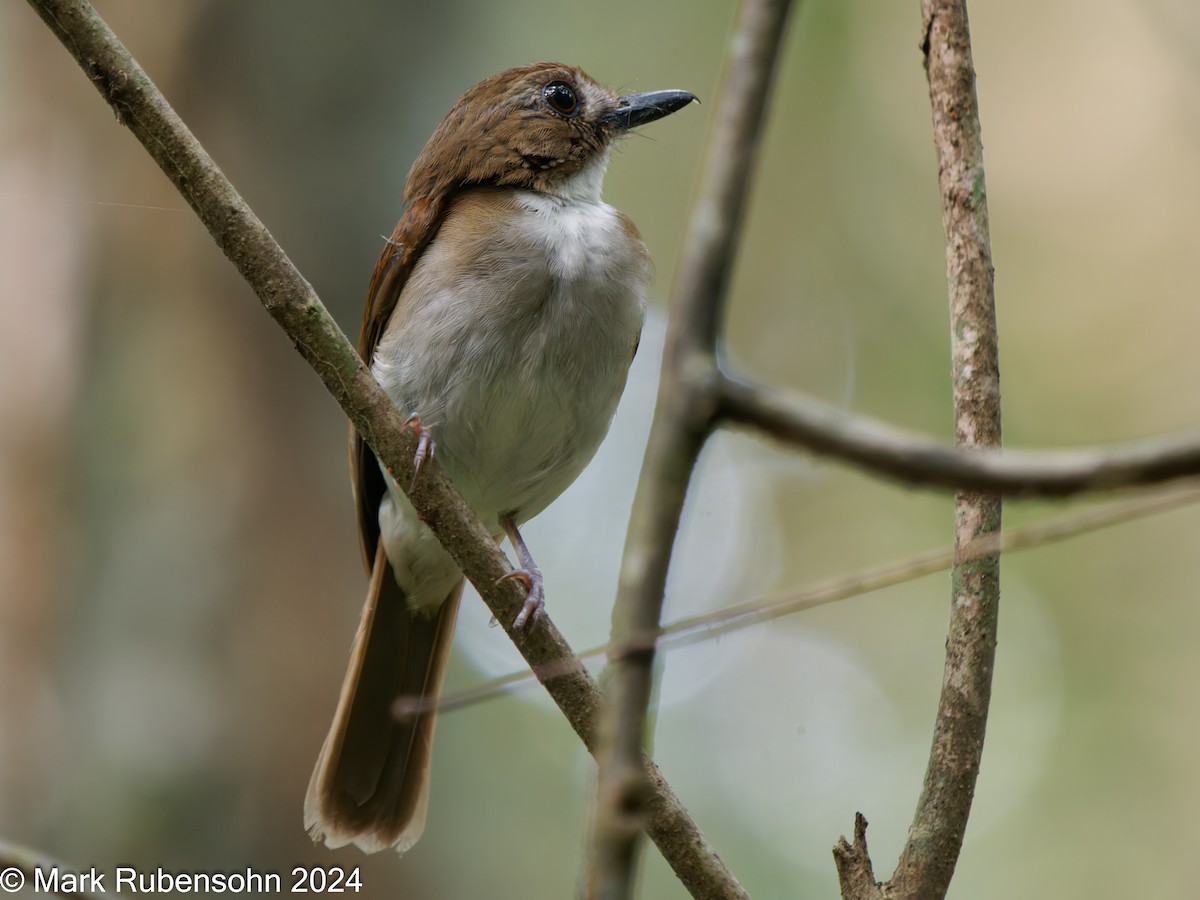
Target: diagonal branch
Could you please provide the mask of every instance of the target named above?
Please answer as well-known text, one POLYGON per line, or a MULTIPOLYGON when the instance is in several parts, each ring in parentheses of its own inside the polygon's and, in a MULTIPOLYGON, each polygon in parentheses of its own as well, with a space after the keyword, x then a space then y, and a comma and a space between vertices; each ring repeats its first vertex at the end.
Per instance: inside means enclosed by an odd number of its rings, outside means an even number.
MULTIPOLYGON (((713 425, 716 408, 716 342, 742 220, 791 0, 743 0, 714 114, 714 123, 674 286, 658 398, 626 542, 613 623, 613 640, 616 645, 656 631, 659 625, 670 554, 690 477, 702 446, 713 425)), ((640 827, 647 808, 640 762, 653 679, 654 644, 612 657, 612 701, 604 713, 588 884, 590 897, 618 900, 632 895, 640 827)))
MULTIPOLYGON (((416 438, 308 284, 96 11, 84 0, 28 0, 68 50, 104 98, 181 193, 213 237, 379 457, 403 486, 412 482, 416 438)), ((474 585, 535 672, 556 672, 540 679, 589 749, 594 749, 596 716, 601 692, 547 616, 530 632, 513 633, 511 625, 524 600, 522 588, 499 580, 512 567, 438 465, 428 465, 409 499, 474 585)), ((652 804, 645 828, 685 886, 697 897, 738 896, 739 886, 653 764, 643 758, 652 804)))

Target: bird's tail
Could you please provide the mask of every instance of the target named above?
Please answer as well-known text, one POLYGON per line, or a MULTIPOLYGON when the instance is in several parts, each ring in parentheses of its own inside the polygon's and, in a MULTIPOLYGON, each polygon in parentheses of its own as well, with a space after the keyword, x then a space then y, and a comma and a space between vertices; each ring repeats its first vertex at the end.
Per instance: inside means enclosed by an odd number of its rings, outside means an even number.
POLYGON ((376 550, 371 581, 334 718, 310 780, 304 806, 305 825, 314 840, 322 840, 332 848, 352 843, 367 853, 392 848, 405 853, 423 832, 428 801, 432 741, 436 719, 436 705, 448 658, 463 585, 461 578, 437 610, 412 610, 395 579, 381 541, 376 550), (394 706, 400 697, 415 698, 417 714, 397 717, 394 706))

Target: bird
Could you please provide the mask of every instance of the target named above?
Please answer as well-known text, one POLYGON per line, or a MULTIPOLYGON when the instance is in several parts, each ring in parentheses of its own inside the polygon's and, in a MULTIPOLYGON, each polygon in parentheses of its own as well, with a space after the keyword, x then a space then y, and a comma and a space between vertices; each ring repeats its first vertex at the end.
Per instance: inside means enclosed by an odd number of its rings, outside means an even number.
MULTIPOLYGON (((672 89, 620 96, 572 65, 543 62, 507 69, 468 88, 441 121, 409 170, 404 192, 405 210, 381 253, 368 288, 358 352, 418 437, 416 471, 433 455, 498 542, 508 537, 520 564, 510 576, 522 582, 528 595, 513 627, 529 628, 539 619, 544 603, 543 579, 518 529, 557 498, 590 462, 609 427, 638 345, 653 265, 634 222, 600 198, 603 178, 614 143, 632 130, 680 110, 697 99, 691 92, 672 89)), ((425 829, 437 699, 447 665, 464 576, 413 508, 401 488, 351 426, 349 462, 369 587, 334 716, 308 786, 303 815, 310 836, 332 848, 353 844, 365 852, 410 850, 425 829), (400 696, 419 699, 416 716, 396 718, 393 707, 400 696)))

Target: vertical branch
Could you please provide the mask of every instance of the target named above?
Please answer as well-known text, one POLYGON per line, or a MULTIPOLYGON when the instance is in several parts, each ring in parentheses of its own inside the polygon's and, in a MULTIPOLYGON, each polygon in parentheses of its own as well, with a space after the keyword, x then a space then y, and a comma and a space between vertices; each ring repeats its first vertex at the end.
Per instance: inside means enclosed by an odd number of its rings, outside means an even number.
MULTIPOLYGON (((690 476, 704 441, 713 426, 719 402, 716 342, 728 283, 769 96, 791 0, 743 0, 714 116, 714 124, 672 296, 670 319, 655 415, 628 534, 613 622, 614 645, 633 647, 633 638, 653 634, 658 630, 670 555, 690 476)), ((645 781, 642 752, 653 675, 654 643, 645 642, 612 658, 611 699, 601 718, 597 798, 588 881, 589 897, 622 899, 631 895, 640 830, 656 812, 645 781)))
MULTIPOLYGON (((965 0, 923 0, 924 56, 929 85, 943 209, 949 294, 956 443, 962 447, 992 447, 1001 445, 1001 430, 998 340, 980 122, 965 0)), ((917 811, 896 875, 901 882, 923 885, 917 895, 944 897, 954 871, 970 811, 983 748, 995 657, 1000 586, 998 555, 957 563, 952 571, 952 601, 944 678, 932 750, 917 811)), ((955 498, 955 554, 974 541, 1001 529, 1001 497, 962 491, 955 498)))
MULTIPOLYGON (((923 0, 923 55, 929 86, 943 208, 951 323, 952 369, 956 443, 961 447, 993 447, 1001 444, 998 347, 994 302, 994 287, 978 107, 965 0, 923 0)), ((891 895, 919 898, 944 898, 961 849, 982 754, 996 645, 999 595, 999 555, 967 560, 960 555, 964 547, 1001 529, 1001 500, 995 495, 962 491, 955 500, 956 563, 952 572, 952 601, 943 686, 924 785, 905 848, 889 886, 891 895)), ((835 853, 844 886, 848 875, 842 863, 865 858, 865 822, 852 850, 842 841, 835 853)))

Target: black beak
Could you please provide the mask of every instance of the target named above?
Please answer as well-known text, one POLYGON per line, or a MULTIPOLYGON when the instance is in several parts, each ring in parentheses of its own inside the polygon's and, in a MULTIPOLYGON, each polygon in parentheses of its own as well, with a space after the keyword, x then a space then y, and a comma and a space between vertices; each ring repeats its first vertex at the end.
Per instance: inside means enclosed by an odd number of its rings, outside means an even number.
POLYGON ((604 123, 623 130, 628 130, 664 117, 698 100, 692 93, 680 90, 664 90, 637 94, 621 97, 616 108, 603 114, 602 119, 604 123))

